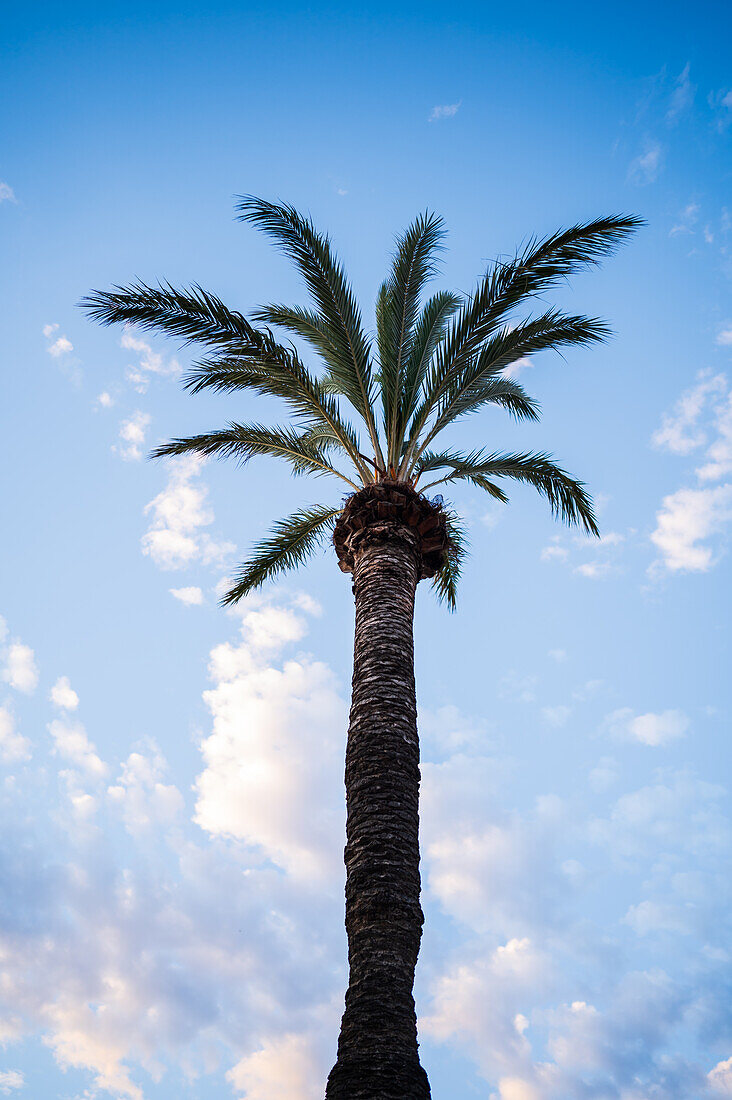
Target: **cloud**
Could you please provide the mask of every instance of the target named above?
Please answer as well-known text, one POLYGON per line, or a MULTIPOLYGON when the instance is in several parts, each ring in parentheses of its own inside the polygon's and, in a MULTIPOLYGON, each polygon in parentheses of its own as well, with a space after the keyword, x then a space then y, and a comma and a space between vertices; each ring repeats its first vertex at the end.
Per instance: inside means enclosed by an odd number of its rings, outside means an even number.
POLYGON ((707 99, 712 109, 716 111, 716 128, 720 133, 724 133, 732 121, 732 89, 720 89, 719 91, 711 93, 707 99))
POLYGON ((108 787, 107 793, 110 799, 121 811, 128 830, 133 833, 142 831, 153 826, 166 826, 175 821, 183 810, 183 798, 176 786, 162 783, 166 770, 166 762, 153 743, 148 753, 132 752, 125 762, 115 785, 108 787))
POLYGON ((723 531, 732 518, 732 484, 707 489, 681 489, 665 497, 656 518, 657 525, 651 536, 652 541, 661 553, 661 559, 650 566, 649 571, 652 576, 658 576, 661 567, 667 572, 707 572, 718 560, 713 547, 704 544, 713 536, 723 531))
POLYGON ((213 719, 213 731, 200 745, 205 767, 196 780, 195 822, 212 835, 232 837, 254 846, 291 876, 340 880, 341 870, 342 805, 340 797, 343 732, 346 724, 345 707, 330 669, 304 654, 273 665, 272 657, 304 635, 307 624, 293 610, 267 604, 254 605, 243 612, 240 645, 220 644, 211 652, 210 675, 215 686, 203 695, 213 719))
MULTIPOLYGON (((14 1070, 0 1070, 0 1093, 3 1095, 9 1095, 14 1090, 24 1088, 25 1084, 25 1078, 22 1072, 14 1070)), ((0 197, 1 193, 2 184, 0 185, 0 197)))
POLYGON ((63 709, 70 710, 75 710, 78 706, 79 702, 79 698, 77 694, 71 687, 68 677, 61 676, 56 682, 51 689, 50 698, 54 705, 63 709))
POLYGON ((707 440, 707 429, 698 424, 703 413, 707 412, 715 397, 726 394, 728 383, 724 374, 713 375, 710 371, 702 371, 697 375, 698 381, 694 386, 683 393, 676 403, 672 412, 663 414, 661 427, 652 434, 652 443, 655 447, 668 450, 675 454, 686 455, 703 445, 707 440))
POLYGON ((137 364, 129 366, 126 371, 127 379, 138 393, 145 394, 149 386, 149 375, 154 374, 162 376, 175 377, 179 376, 181 371, 180 365, 176 359, 166 360, 161 353, 155 352, 147 341, 134 335, 133 330, 126 326, 121 337, 120 346, 124 349, 136 352, 138 356, 137 364))
POLYGON ((720 1062, 708 1073, 708 1081, 713 1094, 718 1097, 732 1097, 732 1057, 720 1062))
POLYGON ((565 705, 557 705, 555 706, 546 706, 542 708, 542 715, 546 723, 556 728, 564 726, 567 722, 572 713, 572 707, 565 705))
POLYGON ((54 742, 56 753, 93 778, 102 778, 107 774, 108 768, 98 755, 94 744, 89 741, 84 726, 78 722, 72 722, 67 719, 55 719, 48 724, 48 729, 54 742))
POLYGON ((683 112, 690 106, 693 101, 695 89, 690 80, 690 63, 687 63, 677 79, 670 100, 666 115, 666 121, 673 124, 683 112))
POLYGON ((13 717, 10 711, 4 707, 0 707, 0 761, 5 764, 10 764, 29 759, 31 755, 30 748, 30 742, 16 731, 13 717))
POLYGON ((665 497, 656 518, 656 527, 650 538, 661 552, 661 557, 651 564, 648 572, 653 578, 669 572, 706 572, 719 560, 718 545, 709 545, 709 540, 724 533, 732 518, 732 482, 726 482, 711 488, 704 487, 706 483, 717 481, 732 473, 732 393, 726 376, 705 371, 699 374, 697 384, 682 395, 671 414, 664 414, 662 425, 652 436, 653 444, 683 456, 704 447, 703 460, 693 471, 702 488, 684 487, 665 497))
POLYGON ((142 457, 142 447, 144 446, 147 430, 151 421, 151 415, 136 409, 129 418, 121 422, 119 430, 119 437, 122 441, 122 445, 111 448, 118 453, 124 461, 139 461, 142 457))
POLYGON ((728 327, 721 329, 716 338, 716 343, 721 346, 732 346, 732 326, 728 326, 728 327))
POLYGON ((261 1049, 242 1059, 225 1075, 235 1091, 242 1094, 246 1100, 319 1100, 322 1092, 320 1081, 320 1065, 313 1053, 308 1038, 301 1035, 288 1034, 271 1039, 261 1049))
POLYGON ((14 203, 18 203, 12 187, 4 181, 0 181, 0 204, 7 201, 14 203))
POLYGON ((47 352, 54 358, 58 358, 73 351, 73 345, 65 335, 60 335, 54 340, 51 339, 60 326, 56 323, 52 324, 47 324, 43 326, 43 335, 50 341, 47 347, 47 352))
POLYGON ((2 679, 14 689, 26 694, 32 694, 37 686, 39 674, 35 661, 34 651, 30 647, 19 642, 15 642, 10 645, 5 652, 5 667, 2 673, 2 679))
POLYGON ((200 587, 192 586, 178 588, 171 588, 169 591, 175 598, 187 606, 195 606, 202 605, 204 601, 203 593, 200 587))
POLYGON ((194 456, 184 456, 170 462, 168 484, 145 508, 145 513, 152 516, 150 527, 141 540, 142 552, 165 570, 181 569, 200 559, 206 564, 219 563, 235 549, 231 543, 215 541, 199 529, 214 523, 214 513, 207 501, 207 488, 198 481, 202 468, 202 461, 194 456))
POLYGON ((676 710, 669 710, 659 713, 650 712, 638 715, 629 708, 620 708, 607 717, 604 724, 606 729, 614 736, 624 739, 635 740, 649 746, 659 747, 684 736, 689 726, 689 719, 683 712, 676 710))
POLYGON ((669 232, 669 236, 673 237, 681 234, 692 233, 693 227, 697 222, 700 208, 698 204, 694 202, 690 202, 680 213, 678 222, 674 224, 669 232))
POLYGON ((645 151, 637 156, 630 164, 628 170, 628 180, 640 186, 649 184, 655 181, 661 169, 663 156, 663 151, 659 141, 647 142, 645 151))
POLYGON ((97 396, 96 403, 99 407, 107 409, 112 407, 114 404, 114 399, 108 392, 104 391, 97 396))
POLYGON ((438 105, 433 107, 428 119, 429 122, 435 122, 454 117, 457 113, 462 103, 462 100, 452 104, 438 105))
POLYGON ((564 563, 572 566, 572 571, 579 576, 594 580, 602 579, 618 570, 617 559, 620 553, 619 548, 626 542, 626 535, 617 532, 609 531, 598 539, 582 535, 568 536, 559 534, 552 537, 550 543, 541 550, 540 561, 564 563), (593 555, 591 560, 578 562, 572 565, 572 560, 578 552, 593 555))

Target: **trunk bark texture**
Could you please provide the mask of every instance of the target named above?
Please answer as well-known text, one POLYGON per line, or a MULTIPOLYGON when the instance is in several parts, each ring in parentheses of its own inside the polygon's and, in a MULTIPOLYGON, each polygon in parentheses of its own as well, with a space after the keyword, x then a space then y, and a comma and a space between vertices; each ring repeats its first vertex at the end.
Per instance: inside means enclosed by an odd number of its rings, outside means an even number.
POLYGON ((326 1100, 429 1100, 429 1080, 419 1062, 413 983, 423 924, 420 896, 418 824, 419 762, 414 674, 413 631, 414 598, 422 567, 420 533, 400 523, 377 523, 360 533, 352 564, 356 612, 353 689, 346 757, 347 835, 346 927, 349 947, 350 978, 335 1065, 327 1081, 326 1100))

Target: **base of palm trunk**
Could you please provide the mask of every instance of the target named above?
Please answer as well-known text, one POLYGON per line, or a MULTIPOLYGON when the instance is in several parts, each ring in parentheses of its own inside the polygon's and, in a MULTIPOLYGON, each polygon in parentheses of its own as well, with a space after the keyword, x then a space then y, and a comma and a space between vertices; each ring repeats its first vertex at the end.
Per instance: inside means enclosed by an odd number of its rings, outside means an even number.
POLYGON ((329 1075, 326 1091, 326 1100, 430 1100, 431 1094, 427 1076, 418 1059, 386 1054, 339 1060, 329 1075))

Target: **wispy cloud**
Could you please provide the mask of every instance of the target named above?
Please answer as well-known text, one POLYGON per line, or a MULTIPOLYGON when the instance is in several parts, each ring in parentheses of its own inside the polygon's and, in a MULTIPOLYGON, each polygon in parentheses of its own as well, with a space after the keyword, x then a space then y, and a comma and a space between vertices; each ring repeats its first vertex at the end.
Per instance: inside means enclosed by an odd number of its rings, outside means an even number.
POLYGON ((452 104, 437 105, 433 107, 428 119, 429 122, 435 122, 454 117, 457 113, 462 104, 462 100, 452 104))
POLYGON ((666 115, 666 121, 673 124, 683 112, 690 106, 693 101, 695 89, 690 80, 690 63, 687 63, 677 79, 670 100, 666 115))
POLYGON ((17 199, 11 186, 4 181, 0 181, 0 203, 6 202, 17 203, 17 199))
POLYGON ((151 415, 136 409, 127 420, 120 422, 119 436, 122 445, 116 445, 112 448, 126 461, 139 461, 142 457, 142 451, 145 441, 147 430, 151 421, 151 415))
POLYGON ((628 177, 629 181, 641 186, 654 182, 658 176, 662 166, 663 150, 661 144, 657 141, 651 141, 646 144, 645 151, 632 160, 628 169, 628 177))
POLYGON ((58 323, 50 323, 43 326, 43 335, 49 341, 46 351, 54 358, 58 358, 73 351, 73 345, 64 334, 60 334, 54 339, 55 335, 59 328, 58 323))

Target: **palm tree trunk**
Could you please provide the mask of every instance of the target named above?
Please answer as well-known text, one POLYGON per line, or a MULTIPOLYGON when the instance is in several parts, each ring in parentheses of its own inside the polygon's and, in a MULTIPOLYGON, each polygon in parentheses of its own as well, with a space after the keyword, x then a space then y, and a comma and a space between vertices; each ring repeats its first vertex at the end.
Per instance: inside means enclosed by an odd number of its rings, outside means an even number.
POLYGON ((413 621, 415 591, 419 579, 420 553, 417 535, 407 527, 378 525, 364 534, 354 558, 353 577, 356 611, 353 687, 346 758, 347 834, 346 926, 349 948, 350 979, 335 1065, 327 1081, 326 1100, 426 1100, 431 1096, 428 1079, 419 1062, 413 984, 423 924, 420 896, 418 824, 419 762, 414 674, 413 621))

